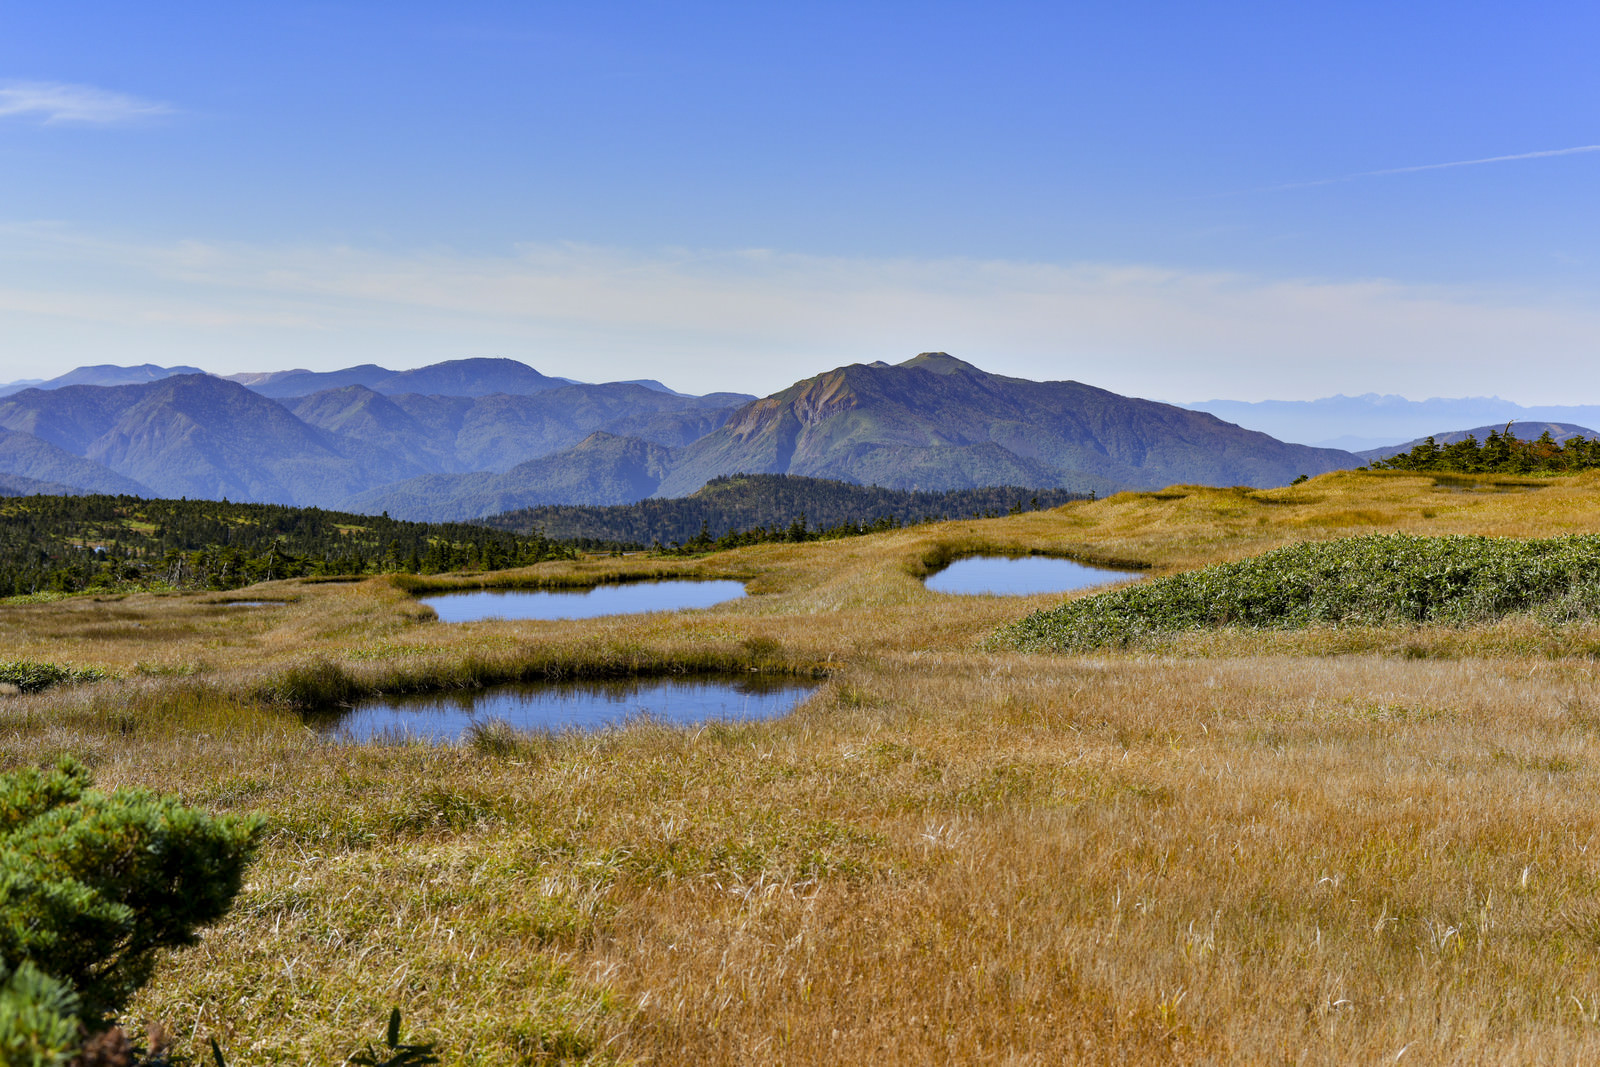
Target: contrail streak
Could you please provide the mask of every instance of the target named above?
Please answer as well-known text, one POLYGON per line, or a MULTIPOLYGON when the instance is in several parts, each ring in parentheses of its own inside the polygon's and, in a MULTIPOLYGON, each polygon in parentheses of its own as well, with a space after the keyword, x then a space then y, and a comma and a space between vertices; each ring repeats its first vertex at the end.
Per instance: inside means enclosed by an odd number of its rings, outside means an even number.
POLYGON ((1253 191, 1260 192, 1281 191, 1348 182, 1371 177, 1386 176, 1514 161, 1573 155, 1600 151, 1600 143, 1582 146, 1481 158, 1376 170, 1323 179, 1282 184, 1253 191))

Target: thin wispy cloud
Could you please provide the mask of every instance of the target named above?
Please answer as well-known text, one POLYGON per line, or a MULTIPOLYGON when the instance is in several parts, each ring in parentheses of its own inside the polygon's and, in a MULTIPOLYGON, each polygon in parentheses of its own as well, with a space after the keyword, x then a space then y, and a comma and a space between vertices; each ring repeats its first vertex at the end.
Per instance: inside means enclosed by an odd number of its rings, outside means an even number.
POLYGON ((12 81, 0 83, 0 118, 31 119, 47 125, 62 124, 115 125, 145 120, 170 114, 175 110, 169 105, 91 86, 65 83, 12 81))

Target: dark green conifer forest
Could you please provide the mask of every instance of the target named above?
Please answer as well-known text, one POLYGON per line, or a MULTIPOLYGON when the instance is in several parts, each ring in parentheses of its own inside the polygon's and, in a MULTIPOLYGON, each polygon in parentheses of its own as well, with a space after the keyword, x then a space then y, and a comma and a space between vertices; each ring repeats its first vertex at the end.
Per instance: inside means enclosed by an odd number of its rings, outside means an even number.
POLYGON ((653 546, 699 551, 772 541, 794 541, 851 535, 930 521, 986 517, 1054 507, 1093 495, 1060 489, 1036 489, 1006 486, 940 491, 897 490, 833 480, 778 474, 739 474, 714 478, 690 497, 644 500, 634 504, 606 506, 554 505, 511 511, 481 520, 498 529, 517 531, 541 530, 548 536, 591 548, 640 548, 653 546))
POLYGON ((1564 474, 1600 467, 1600 440, 1576 437, 1558 443, 1548 431, 1532 442, 1515 438, 1508 425, 1504 431, 1491 431, 1480 444, 1472 434, 1452 444, 1439 445, 1431 435, 1410 450, 1370 463, 1373 469, 1437 472, 1515 474, 1564 474))
POLYGON ((260 581, 295 577, 506 569, 573 555, 572 548, 551 541, 538 531, 519 533, 460 523, 430 524, 288 506, 201 500, 148 500, 131 496, 35 496, 0 498, 0 597, 157 587, 222 590, 242 587, 260 581))

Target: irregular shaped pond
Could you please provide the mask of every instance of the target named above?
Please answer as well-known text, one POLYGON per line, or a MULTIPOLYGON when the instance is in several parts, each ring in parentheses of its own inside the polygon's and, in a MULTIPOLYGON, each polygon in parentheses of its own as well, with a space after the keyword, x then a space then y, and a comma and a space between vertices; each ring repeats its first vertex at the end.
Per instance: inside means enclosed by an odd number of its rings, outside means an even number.
POLYGON ((1038 556, 1016 558, 998 557, 971 557, 959 560, 930 576, 925 581, 926 589, 940 593, 963 594, 1024 595, 1068 591, 1115 582, 1136 580, 1141 576, 1138 572, 1088 566, 1071 560, 1038 556))
POLYGON ((745 596, 743 584, 736 581, 669 580, 600 585, 580 592, 493 590, 443 594, 421 598, 421 602, 433 608, 442 622, 465 622, 493 619, 571 620, 642 612, 671 611, 712 606, 745 596))
POLYGON ((471 725, 499 719, 522 731, 597 729, 644 715, 672 724, 688 725, 711 721, 738 721, 774 717, 790 711, 820 683, 786 678, 779 680, 748 676, 702 677, 690 680, 655 679, 605 683, 577 682, 498 686, 476 691, 379 698, 359 703, 346 713, 308 715, 308 722, 324 737, 363 740, 401 735, 446 742, 458 740, 471 725))

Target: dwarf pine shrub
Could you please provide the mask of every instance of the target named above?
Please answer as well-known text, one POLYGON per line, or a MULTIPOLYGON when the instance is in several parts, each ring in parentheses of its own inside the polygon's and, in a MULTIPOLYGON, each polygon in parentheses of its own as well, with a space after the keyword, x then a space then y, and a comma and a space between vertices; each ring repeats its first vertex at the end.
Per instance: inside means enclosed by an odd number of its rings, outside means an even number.
POLYGON ((67 1062, 88 1036, 104 1029, 150 975, 160 950, 194 942, 199 928, 222 917, 236 895, 261 830, 255 818, 213 817, 171 798, 140 789, 94 790, 88 770, 66 757, 47 770, 25 769, 0 777, 0 1062, 10 1065, 55 1065, 67 1062))
POLYGON ((79 669, 63 667, 52 663, 19 660, 15 661, 0 661, 0 684, 10 685, 25 693, 37 692, 58 683, 67 682, 95 681, 106 677, 104 672, 94 668, 79 669))
POLYGON ((1287 629, 1318 625, 1473 624, 1519 615, 1560 623, 1600 617, 1600 535, 1582 535, 1536 540, 1466 536, 1425 537, 1391 533, 1293 545, 1237 562, 1217 565, 1079 599, 1031 615, 998 632, 996 643, 1026 649, 1081 650, 1128 645, 1146 639, 1206 628, 1287 629))

